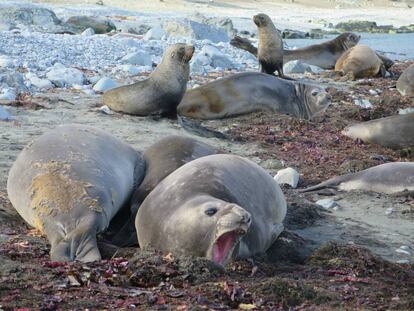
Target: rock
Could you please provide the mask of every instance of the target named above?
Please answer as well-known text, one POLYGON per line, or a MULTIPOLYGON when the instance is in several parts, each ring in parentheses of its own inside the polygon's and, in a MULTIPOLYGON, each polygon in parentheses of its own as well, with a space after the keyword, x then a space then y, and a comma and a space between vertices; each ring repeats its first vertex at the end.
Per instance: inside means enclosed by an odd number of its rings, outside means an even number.
POLYGON ((292 188, 296 188, 298 184, 299 180, 299 173, 294 169, 290 167, 278 171, 274 178, 278 184, 287 184, 291 186, 292 188))
POLYGON ((6 55, 0 55, 0 68, 10 68, 15 66, 14 61, 13 59, 6 55))
POLYGON ((280 170, 285 167, 284 166, 284 165, 280 160, 274 159, 267 159, 269 160, 265 160, 261 162, 260 161, 260 166, 268 170, 280 170))
POLYGON ((287 39, 303 39, 309 37, 309 33, 304 32, 300 31, 292 30, 288 29, 284 29, 282 33, 282 38, 287 39))
POLYGON ((51 81, 47 79, 42 79, 38 77, 33 73, 30 73, 30 72, 26 74, 26 78, 29 80, 31 85, 39 89, 47 90, 53 87, 53 85, 51 81))
POLYGON ((138 75, 141 71, 138 67, 131 65, 123 65, 119 66, 119 69, 123 71, 128 73, 130 75, 138 75))
POLYGON ((116 23, 115 25, 118 31, 124 32, 125 33, 129 33, 133 34, 142 35, 146 34, 151 28, 149 25, 143 24, 141 22, 133 21, 122 21, 122 23, 116 23))
POLYGON ((93 28, 88 28, 84 30, 81 34, 83 36, 91 36, 95 35, 95 32, 93 28))
POLYGON ((0 87, 7 88, 12 88, 18 92, 19 93, 28 91, 28 89, 25 84, 23 75, 21 73, 8 70, 4 71, 4 72, 0 71, 0 87))
POLYGON ((210 25, 215 27, 223 29, 227 34, 229 37, 233 37, 237 32, 234 28, 234 27, 233 23, 231 19, 227 17, 206 17, 198 12, 196 13, 188 19, 190 19, 199 23, 204 24, 210 25))
POLYGON ((407 250, 401 248, 394 250, 398 253, 403 254, 409 256, 413 255, 411 254, 412 253, 407 250))
POLYGON ((88 80, 91 84, 95 84, 102 78, 99 76, 91 76, 93 77, 89 77, 88 80))
POLYGON ((338 206, 338 205, 334 200, 330 199, 322 199, 315 202, 317 203, 315 204, 319 205, 324 208, 328 209, 332 209, 338 206))
POLYGON ((391 215, 394 211, 394 209, 392 208, 387 208, 385 214, 387 215, 391 215))
POLYGON ((165 31, 169 37, 185 37, 194 39, 199 40, 203 40, 207 39, 214 43, 223 42, 228 42, 229 38, 226 32, 222 29, 217 28, 209 25, 199 23, 188 19, 185 19, 181 21, 171 21, 164 23, 163 27, 165 31))
POLYGON ((3 121, 9 121, 14 119, 14 118, 4 107, 0 105, 0 120, 3 121))
POLYGON ((136 52, 130 53, 124 56, 121 60, 122 61, 125 63, 126 63, 143 66, 152 66, 152 59, 151 55, 145 52, 139 51, 141 52, 136 52))
POLYGON ((210 45, 205 45, 198 54, 205 56, 204 60, 207 61, 207 57, 210 61, 209 65, 213 67, 213 68, 217 68, 219 67, 225 69, 231 69, 235 68, 235 66, 228 56, 215 47, 210 45))
POLYGON ((307 64, 304 62, 300 60, 293 60, 295 61, 286 62, 288 63, 284 64, 283 69, 285 73, 303 73, 308 72, 315 73, 319 73, 324 70, 323 69, 319 67, 307 64))
POLYGON ((371 103, 370 102, 370 101, 363 99, 355 99, 354 102, 354 104, 363 108, 364 108, 368 109, 373 107, 371 103))
POLYGON ((369 91, 370 95, 375 95, 373 96, 378 95, 378 92, 374 90, 370 89, 369 91))
POLYGON ((206 66, 210 66, 211 60, 208 56, 198 53, 197 54, 193 56, 190 62, 191 73, 199 75, 206 75, 207 73, 206 66))
POLYGON ((411 262, 409 260, 405 259, 401 260, 397 260, 396 263, 401 264, 408 264, 411 262))
POLYGON ((3 88, 0 94, 0 100, 7 100, 14 101, 16 98, 16 93, 14 89, 10 88, 3 88))
POLYGON ((163 29, 161 25, 157 25, 152 28, 144 35, 143 39, 146 40, 161 40, 166 34, 165 30, 163 29))
POLYGON ((114 114, 112 110, 106 105, 102 106, 98 109, 98 110, 106 114, 110 115, 114 114))
POLYGON ((394 29, 395 28, 391 25, 383 25, 379 26, 373 21, 368 21, 348 20, 350 21, 338 23, 335 27, 337 29, 342 32, 360 32, 381 33, 389 33, 389 31, 394 29))
POLYGON ((117 83, 111 79, 106 77, 103 77, 94 85, 93 90, 96 92, 104 92, 110 89, 117 87, 117 83))
POLYGON ((49 68, 49 69, 46 75, 47 78, 58 87, 69 87, 75 84, 79 84, 80 85, 84 84, 85 80, 85 76, 80 70, 73 68, 68 68, 63 65, 57 62, 53 67, 49 68))
POLYGON ((408 107, 410 108, 400 109, 398 110, 398 114, 404 114, 413 113, 414 111, 414 107, 408 107))
POLYGON ((84 31, 89 28, 92 28, 96 34, 102 34, 110 32, 116 29, 115 25, 109 20, 97 17, 83 16, 71 16, 66 22, 66 24, 74 28, 80 33, 84 31))

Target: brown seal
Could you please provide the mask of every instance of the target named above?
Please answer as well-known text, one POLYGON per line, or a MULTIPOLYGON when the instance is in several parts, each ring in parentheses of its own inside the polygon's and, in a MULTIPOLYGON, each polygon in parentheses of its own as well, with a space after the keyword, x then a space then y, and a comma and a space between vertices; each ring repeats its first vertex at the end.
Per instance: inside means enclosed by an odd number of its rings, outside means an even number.
POLYGON ((277 70, 280 77, 284 77, 283 70, 283 43, 281 35, 273 23, 269 16, 265 14, 258 14, 253 17, 253 22, 257 25, 259 38, 258 49, 257 56, 262 73, 273 74, 277 70))
POLYGON ((104 93, 103 98, 103 102, 113 110, 119 112, 135 115, 144 116, 157 114, 166 115, 174 114, 177 106, 184 95, 189 77, 189 62, 194 52, 194 47, 182 44, 175 44, 168 47, 164 53, 161 62, 146 80, 136 82, 132 84, 111 89, 104 93))
POLYGON ((399 78, 396 86, 401 95, 406 96, 414 96, 414 64, 412 64, 405 70, 404 71, 399 78))
POLYGON ((377 76, 379 73, 383 77, 385 76, 386 70, 385 66, 383 62, 372 49, 365 45, 357 45, 347 50, 336 62, 335 71, 340 73, 346 77, 343 78, 353 80, 360 78, 368 78, 377 76))
POLYGON ((406 114, 398 115, 372 120, 370 121, 352 125, 345 128, 341 133, 353 139, 361 139, 363 142, 377 144, 386 147, 396 149, 409 148, 414 147, 414 112, 406 114))

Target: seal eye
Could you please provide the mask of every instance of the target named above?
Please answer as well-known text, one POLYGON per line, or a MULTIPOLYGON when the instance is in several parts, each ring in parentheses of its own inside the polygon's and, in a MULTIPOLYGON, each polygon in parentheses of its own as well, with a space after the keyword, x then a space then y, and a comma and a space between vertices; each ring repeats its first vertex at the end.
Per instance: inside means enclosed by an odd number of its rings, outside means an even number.
POLYGON ((213 216, 217 211, 217 208, 213 207, 208 208, 206 211, 205 209, 205 214, 209 216, 213 216))
POLYGON ((311 93, 312 96, 316 96, 318 93, 319 92, 315 90, 314 89, 311 93))

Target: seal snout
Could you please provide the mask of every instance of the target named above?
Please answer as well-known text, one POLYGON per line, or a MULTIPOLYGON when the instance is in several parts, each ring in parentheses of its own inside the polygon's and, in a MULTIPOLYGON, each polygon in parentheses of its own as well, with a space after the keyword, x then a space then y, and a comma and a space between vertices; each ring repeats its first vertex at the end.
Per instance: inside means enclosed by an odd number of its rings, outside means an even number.
POLYGON ((191 45, 186 45, 185 48, 185 52, 183 58, 184 61, 189 62, 194 54, 195 50, 195 47, 191 45))

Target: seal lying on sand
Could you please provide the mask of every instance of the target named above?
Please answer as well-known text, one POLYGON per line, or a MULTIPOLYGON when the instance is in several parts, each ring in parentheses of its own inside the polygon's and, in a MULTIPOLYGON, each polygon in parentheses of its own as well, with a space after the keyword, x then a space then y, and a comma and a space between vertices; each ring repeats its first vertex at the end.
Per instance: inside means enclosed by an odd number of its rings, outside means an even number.
POLYGON ((406 96, 414 96, 414 64, 412 64, 402 73, 397 82, 397 89, 400 93, 401 95, 406 96))
POLYGON ((262 73, 273 74, 277 70, 280 77, 284 77, 283 70, 283 43, 282 38, 279 32, 276 28, 269 16, 265 14, 258 14, 253 17, 253 22, 257 25, 259 38, 258 49, 257 56, 262 73))
POLYGON ((414 113, 407 113, 409 114, 391 116, 357 124, 346 127, 342 132, 342 134, 354 139, 360 139, 367 143, 377 144, 388 148, 399 149, 410 147, 414 147, 414 113))
POLYGON ((259 111, 267 111, 291 115, 299 118, 310 119, 327 108, 330 103, 329 96, 325 90, 319 87, 308 84, 283 80, 273 76, 261 73, 253 72, 245 72, 222 78, 193 89, 187 91, 183 99, 177 108, 177 114, 198 119, 215 119, 234 116, 259 111))
POLYGON ((394 162, 380 165, 358 172, 335 177, 328 180, 317 185, 301 190, 301 192, 305 192, 317 190, 324 188, 335 188, 346 191, 355 190, 365 190, 389 194, 399 192, 406 190, 410 191, 414 190, 414 162, 394 162))
MULTIPOLYGON (((334 68, 337 61, 342 54, 348 49, 356 45, 360 39, 359 35, 352 33, 344 33, 329 41, 293 50, 283 50, 283 59, 285 63, 294 60, 302 60, 308 64, 320 67, 326 69, 330 69, 334 68)), ((236 47, 247 51, 257 57, 258 53, 258 49, 252 45, 250 41, 247 39, 236 36, 231 40, 230 44, 236 47)))
POLYGON ((168 175, 183 165, 198 158, 213 154, 220 153, 217 149, 209 145, 192 138, 184 136, 171 135, 164 138, 149 147, 144 153, 144 159, 146 163, 146 171, 145 176, 141 184, 135 191, 131 200, 131 218, 115 237, 111 238, 112 243, 122 246, 130 246, 138 243, 134 224, 138 208, 150 192, 168 175))
POLYGON ((175 114, 177 106, 184 95, 189 77, 189 62, 194 52, 194 47, 182 44, 174 44, 166 49, 161 62, 146 80, 136 82, 136 83, 111 89, 104 93, 103 98, 103 102, 113 110, 119 112, 135 115, 144 116, 156 114, 167 115, 175 114))
POLYGON ((10 171, 7 184, 8 195, 12 204, 27 223, 45 233, 51 245, 51 261, 67 261, 78 260, 86 262, 101 259, 96 240, 96 234, 105 230, 112 218, 129 199, 133 190, 141 181, 144 176, 145 164, 141 154, 123 142, 99 129, 82 125, 65 125, 57 128, 41 136, 37 140, 30 144, 19 154, 10 171))
POLYGON ((382 61, 372 49, 365 45, 357 45, 345 51, 345 52, 338 60, 335 66, 335 71, 343 74, 346 79, 354 80, 360 78, 365 78, 374 77, 381 73, 381 77, 385 77, 386 69, 382 61))
POLYGON ((249 160, 237 156, 220 154, 203 157, 186 164, 162 180, 144 201, 139 209, 136 220, 136 226, 140 247, 153 247, 164 252, 171 252, 177 255, 191 255, 208 258, 219 264, 225 265, 233 254, 244 258, 267 250, 283 229, 283 220, 286 214, 286 201, 280 188, 270 175, 262 168, 249 160))

